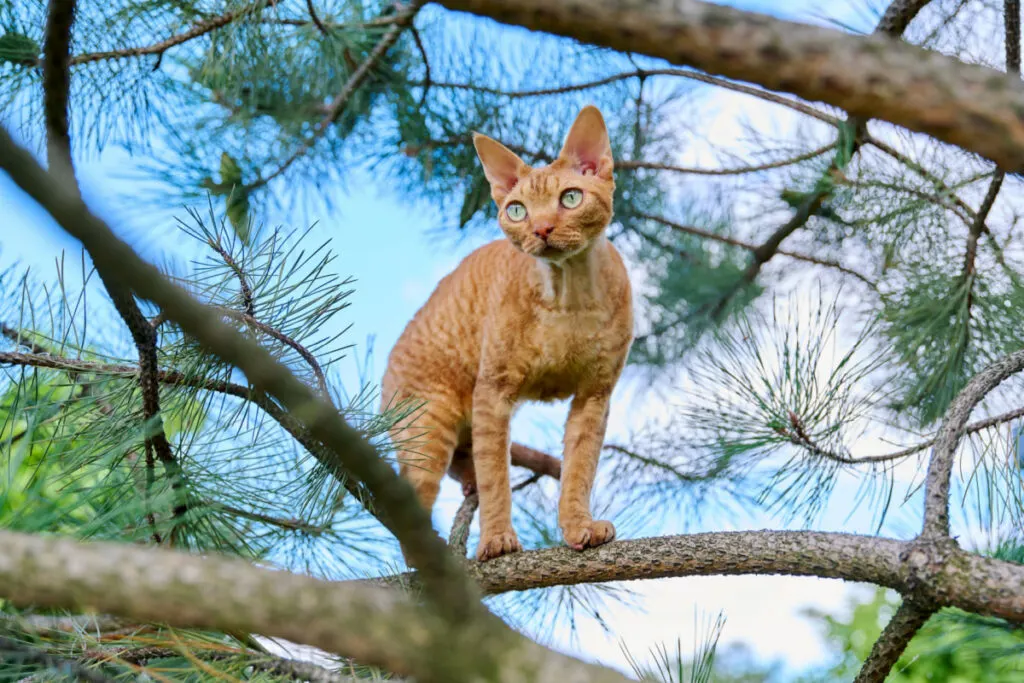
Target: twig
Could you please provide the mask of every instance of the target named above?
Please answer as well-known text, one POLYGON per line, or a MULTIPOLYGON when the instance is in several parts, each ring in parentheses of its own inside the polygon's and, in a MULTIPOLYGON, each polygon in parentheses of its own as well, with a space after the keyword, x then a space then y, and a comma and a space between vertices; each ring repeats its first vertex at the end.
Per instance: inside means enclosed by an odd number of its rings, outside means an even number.
POLYGON ((266 4, 266 0, 258 0, 241 9, 227 12, 217 16, 197 22, 189 29, 182 33, 150 45, 126 48, 115 50, 81 54, 71 57, 70 64, 74 66, 93 62, 151 55, 161 56, 169 49, 205 35, 261 8, 266 4))
POLYGON ((329 129, 341 114, 350 99, 366 79, 375 66, 398 40, 403 30, 410 25, 420 7, 425 4, 426 0, 411 0, 398 14, 395 21, 365 59, 351 74, 342 88, 330 104, 324 117, 315 125, 312 133, 302 141, 297 149, 271 173, 266 176, 261 176, 245 188, 248 192, 262 187, 281 175, 293 164, 305 155, 329 129))
POLYGON ((422 91, 419 103, 421 109, 425 103, 432 84, 430 62, 425 47, 418 30, 414 24, 410 23, 409 28, 414 40, 415 44, 421 55, 425 70, 424 77, 422 84, 422 91))
POLYGON ((917 602, 912 598, 904 600, 874 644, 859 672, 854 683, 883 683, 913 637, 934 613, 935 609, 917 602))
MULTIPOLYGON (((826 449, 818 444, 806 434, 801 434, 794 431, 783 429, 779 433, 789 439, 792 444, 805 448, 816 455, 844 464, 854 465, 861 464, 887 462, 901 459, 925 450, 936 443, 937 437, 933 437, 914 445, 885 454, 859 457, 826 449)), ((969 424, 964 429, 964 434, 971 434, 1024 417, 1024 408, 1019 408, 1014 410, 969 424)))
POLYGON ((781 168, 816 158, 835 148, 835 142, 789 158, 777 161, 732 168, 706 168, 684 167, 654 162, 631 160, 615 161, 615 169, 644 169, 668 171, 686 174, 712 176, 726 176, 746 174, 781 168))
POLYGON ((326 37, 330 35, 329 31, 317 14, 312 0, 306 0, 307 10, 310 18, 322 35, 326 37))
MULTIPOLYGON (((464 573, 431 526, 430 517, 422 510, 411 487, 380 457, 375 447, 339 415, 335 406, 322 399, 261 346, 245 337, 220 319, 222 315, 192 298, 187 292, 143 260, 79 199, 57 183, 38 165, 31 154, 14 143, 9 134, 0 127, 0 166, 15 184, 46 210, 65 231, 82 242, 99 272, 116 272, 119 281, 156 305, 209 352, 242 371, 256 389, 274 398, 306 429, 332 451, 350 473, 370 489, 385 525, 400 540, 411 564, 423 572, 428 589, 426 593, 435 610, 449 621, 464 619, 481 611, 475 589, 466 582, 464 573)), ((150 376, 155 387, 155 363, 150 376)), ((144 319, 145 330, 153 331, 144 319)))
MULTIPOLYGON (((219 238, 217 239, 211 239, 207 241, 208 245, 217 252, 225 263, 232 271, 238 280, 242 297, 244 313, 253 318, 256 314, 253 293, 243 270, 220 242, 219 238)), ((157 327, 158 323, 154 323, 152 327, 157 327)))
POLYGON ((479 506, 479 495, 474 492, 464 498, 455 515, 448 541, 448 546, 455 555, 460 558, 465 558, 467 553, 467 545, 473 518, 479 506))
POLYGON ((300 343, 276 328, 255 318, 251 315, 234 310, 230 308, 218 306, 214 308, 227 316, 243 322, 261 331, 295 350, 310 367, 315 376, 321 392, 325 398, 329 398, 329 389, 325 374, 316 357, 300 343))
MULTIPOLYGON (((640 212, 634 214, 639 218, 659 223, 675 231, 734 246, 753 252, 759 249, 759 245, 722 235, 703 229, 681 224, 661 216, 640 212)), ((877 284, 863 274, 837 262, 779 248, 776 253, 780 255, 834 269, 856 278, 877 291, 877 284)))
MULTIPOLYGON (((681 77, 756 97, 760 99, 792 109, 798 112, 832 125, 838 125, 839 119, 805 103, 763 89, 750 86, 727 79, 709 75, 695 70, 674 68, 638 69, 611 75, 603 78, 577 84, 532 90, 510 91, 467 83, 443 82, 434 82, 435 87, 446 89, 469 90, 514 99, 552 96, 596 88, 620 81, 634 78, 643 79, 659 76, 681 77)), ((419 86, 422 82, 411 82, 410 85, 419 86)))

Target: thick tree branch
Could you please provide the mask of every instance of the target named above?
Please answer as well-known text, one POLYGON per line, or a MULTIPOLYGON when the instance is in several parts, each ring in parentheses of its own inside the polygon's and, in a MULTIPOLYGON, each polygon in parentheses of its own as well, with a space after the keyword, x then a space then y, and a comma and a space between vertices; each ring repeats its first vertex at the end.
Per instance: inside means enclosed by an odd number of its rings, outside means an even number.
POLYGON ((997 360, 972 378, 951 403, 945 415, 943 423, 937 435, 926 478, 924 523, 922 537, 935 541, 949 537, 949 501, 950 481, 954 457, 968 419, 972 411, 983 398, 1005 380, 1024 369, 1024 349, 997 360))
POLYGON ((430 525, 430 518, 419 505, 412 490, 377 453, 374 447, 338 415, 335 407, 317 396, 266 350, 224 323, 217 312, 198 302, 135 253, 130 246, 117 238, 106 224, 91 213, 78 196, 57 183, 38 164, 30 153, 16 145, 5 130, 0 129, 0 166, 16 184, 53 216, 66 232, 81 240, 99 272, 115 273, 119 286, 133 288, 139 295, 156 303, 181 329, 226 363, 241 369, 255 388, 277 399, 310 433, 333 451, 351 474, 367 486, 380 508, 387 526, 401 541, 413 565, 423 572, 428 595, 437 609, 453 621, 482 610, 457 561, 447 551, 447 547, 430 525))
POLYGON ((857 117, 882 119, 985 156, 1007 172, 1024 172, 1024 86, 1001 73, 894 41, 885 35, 855 36, 834 30, 794 23, 696 0, 448 0, 441 0, 440 4, 525 27, 566 36, 622 51, 639 53, 794 94, 811 101, 825 101, 857 117))
POLYGON ((854 683, 883 683, 913 637, 934 613, 934 609, 916 602, 911 598, 902 603, 874 644, 854 683))
POLYGON ((258 568, 239 560, 211 556, 197 557, 158 548, 108 543, 82 543, 0 530, 0 594, 17 605, 44 608, 89 608, 140 622, 166 623, 176 627, 208 628, 226 632, 252 632, 309 645, 432 683, 484 679, 500 681, 584 681, 624 683, 627 679, 620 674, 575 660, 544 648, 513 632, 486 612, 460 622, 448 622, 409 601, 399 592, 352 582, 329 582, 281 571, 258 568))
MULTIPOLYGON (((468 571, 486 595, 556 586, 689 576, 774 574, 833 578, 885 586, 939 606, 954 606, 972 612, 1024 623, 1024 595, 1017 588, 1024 583, 1024 566, 933 544, 839 533, 764 530, 758 531, 704 533, 613 542, 581 553, 564 547, 516 553, 483 563, 469 563, 468 571)), ((359 583, 408 585, 416 580, 414 573, 355 582, 359 583)))

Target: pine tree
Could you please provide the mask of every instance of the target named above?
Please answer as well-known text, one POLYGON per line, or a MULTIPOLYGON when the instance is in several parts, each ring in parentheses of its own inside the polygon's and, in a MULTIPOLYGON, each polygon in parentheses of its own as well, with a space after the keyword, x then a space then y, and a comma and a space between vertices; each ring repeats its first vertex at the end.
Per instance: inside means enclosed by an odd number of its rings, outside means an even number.
MULTIPOLYGON (((883 9, 854 4, 871 38, 850 27, 807 27, 689 0, 642 11, 644 3, 593 0, 582 14, 558 0, 475 0, 440 4, 555 34, 524 36, 420 2, 241 0, 0 0, 0 168, 87 249, 82 280, 13 268, 0 276, 0 450, 6 467, 0 483, 0 672, 5 678, 342 680, 412 675, 417 680, 625 680, 542 647, 491 615, 540 640, 584 614, 599 620, 604 601, 630 599, 616 580, 719 573, 789 573, 867 581, 899 591, 904 599, 872 648, 855 656, 858 681, 883 680, 922 625, 953 624, 934 649, 972 648, 973 626, 1009 632, 1024 619, 1019 593, 1024 507, 1016 423, 1024 414, 1011 377, 1024 368, 1024 265, 1015 243, 1024 125, 1005 112, 1021 111, 1019 0, 895 0, 883 9), (389 427, 415 420, 419 406, 402 404, 380 413, 374 381, 344 388, 337 367, 351 340, 332 332, 354 289, 332 266, 335 245, 314 243, 306 226, 333 213, 327 190, 366 169, 404 201, 434 208, 454 237, 494 233, 495 208, 470 138, 477 129, 505 142, 529 163, 546 164, 560 148, 561 126, 586 102, 606 112, 616 163, 616 218, 608 234, 629 260, 642 304, 629 373, 647 390, 684 398, 626 440, 606 443, 596 503, 640 537, 705 514, 758 511, 785 526, 816 527, 839 489, 856 487, 855 508, 870 515, 877 537, 812 531, 726 532, 624 540, 578 555, 561 549, 553 502, 560 459, 515 443, 517 527, 529 552, 484 564, 460 563, 471 535, 475 496, 463 502, 445 548, 394 472, 389 427), (177 209, 183 243, 201 257, 152 270, 85 208, 75 176, 76 162, 107 149, 128 150, 145 207, 177 209), (715 125, 722 100, 772 114, 739 123, 737 140, 715 125), (297 661, 256 635, 286 638, 325 650, 326 662, 297 661), (396 538, 410 546, 411 573, 403 573, 396 538), (271 229, 264 217, 285 212, 295 224, 271 229), (895 444, 880 454, 862 446, 869 438, 895 444), (980 530, 988 546, 951 537, 980 530)), ((712 681, 720 618, 692 658, 668 645, 635 671, 659 680, 712 681)))

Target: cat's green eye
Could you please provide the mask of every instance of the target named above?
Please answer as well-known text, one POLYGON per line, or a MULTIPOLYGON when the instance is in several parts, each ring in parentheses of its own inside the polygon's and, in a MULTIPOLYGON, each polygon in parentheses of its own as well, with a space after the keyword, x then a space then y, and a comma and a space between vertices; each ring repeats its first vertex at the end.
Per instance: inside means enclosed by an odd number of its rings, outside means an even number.
POLYGON ((511 202, 506 208, 506 213, 509 219, 516 223, 526 218, 527 212, 525 206, 519 202, 511 202))
POLYGON ((573 188, 563 192, 560 199, 562 206, 571 209, 578 207, 581 203, 583 198, 583 194, 582 190, 573 188))

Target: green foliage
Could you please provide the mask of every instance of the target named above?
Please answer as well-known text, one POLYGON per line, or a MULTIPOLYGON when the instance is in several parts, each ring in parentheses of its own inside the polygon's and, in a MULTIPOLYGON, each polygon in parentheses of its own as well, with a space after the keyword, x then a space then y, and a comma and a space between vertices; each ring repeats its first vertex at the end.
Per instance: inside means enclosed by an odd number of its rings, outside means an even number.
MULTIPOLYGON (((1020 657, 1024 652, 1024 632, 1000 620, 979 618, 956 610, 947 609, 934 616, 912 640, 887 679, 888 683, 922 683, 936 681, 948 681, 952 683, 1007 683, 1020 680, 1022 674, 1020 657)), ((812 676, 807 680, 834 681, 848 681, 853 679, 887 621, 899 606, 899 599, 886 589, 877 588, 870 600, 853 604, 850 615, 842 618, 810 610, 809 616, 822 620, 827 638, 838 650, 838 661, 824 672, 812 676)))
POLYGON ((4 63, 19 66, 32 66, 37 62, 41 54, 41 47, 35 40, 28 36, 17 32, 6 32, 0 36, 0 63, 4 63))

